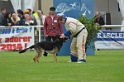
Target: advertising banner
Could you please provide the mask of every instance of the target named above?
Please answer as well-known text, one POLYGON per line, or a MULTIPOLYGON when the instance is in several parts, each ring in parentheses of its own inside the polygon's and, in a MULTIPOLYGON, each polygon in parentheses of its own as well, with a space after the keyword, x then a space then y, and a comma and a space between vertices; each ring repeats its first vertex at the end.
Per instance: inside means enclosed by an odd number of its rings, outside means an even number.
POLYGON ((20 26, 22 27, 0 27, 0 51, 4 51, 17 50, 21 50, 26 48, 34 44, 34 28, 30 26, 31 27, 27 26, 29 27, 25 26, 20 26))
MULTIPOLYGON (((93 17, 94 15, 94 0, 53 0, 53 5, 56 9, 56 14, 59 16, 72 17, 77 19, 78 18, 82 15, 85 16, 89 17, 93 17)), ((58 54, 61 55, 70 55, 70 45, 72 40, 71 38, 68 42, 64 43, 63 47, 62 48, 58 54)), ((64 26, 63 24, 64 33, 66 30, 64 26)))
POLYGON ((101 32, 97 33, 97 42, 96 40, 95 45, 96 49, 124 49, 124 32, 114 31, 99 31, 101 32))

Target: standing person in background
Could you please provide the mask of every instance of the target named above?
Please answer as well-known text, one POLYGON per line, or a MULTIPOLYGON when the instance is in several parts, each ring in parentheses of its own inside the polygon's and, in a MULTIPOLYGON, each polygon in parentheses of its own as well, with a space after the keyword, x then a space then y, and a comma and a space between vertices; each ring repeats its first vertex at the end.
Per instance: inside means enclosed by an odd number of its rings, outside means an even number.
POLYGON ((95 15, 95 22, 97 26, 102 25, 106 24, 105 23, 103 19, 100 14, 100 12, 96 12, 95 15))
POLYGON ((86 56, 85 49, 85 45, 88 33, 87 34, 87 30, 83 24, 76 19, 69 17, 66 18, 62 16, 59 16, 58 21, 59 23, 64 24, 67 31, 63 34, 62 33, 61 38, 66 37, 64 36, 69 37, 73 37, 73 38, 70 48, 71 48, 71 52, 72 56, 70 57, 73 57, 74 55, 75 59, 74 60, 71 58, 71 62, 83 63, 86 62, 86 56))
POLYGON ((7 13, 4 15, 4 19, 2 20, 2 24, 0 25, 5 26, 12 26, 11 13, 7 13))
POLYGON ((32 20, 30 20, 30 15, 28 14, 26 14, 24 15, 25 19, 24 20, 23 18, 22 25, 27 26, 34 25, 34 21, 32 20))
POLYGON ((31 9, 26 9, 29 10, 29 14, 32 18, 34 22, 34 25, 38 25, 37 24, 35 17, 34 17, 31 9))
POLYGON ((20 19, 20 24, 21 26, 24 19, 25 19, 23 11, 20 9, 18 9, 17 12, 18 16, 20 19))
POLYGON ((12 20, 12 26, 16 26, 20 25, 20 19, 17 15, 16 13, 12 13, 11 22, 12 20))
POLYGON ((4 16, 6 13, 6 9, 4 8, 1 9, 0 18, 0 26, 2 23, 3 18, 4 20, 4 16))
POLYGON ((44 23, 46 16, 42 14, 44 13, 40 10, 37 11, 38 17, 36 17, 37 25, 44 25, 44 23))
MULTIPOLYGON (((50 12, 49 16, 46 17, 44 24, 44 34, 46 38, 47 41, 52 41, 56 40, 56 39, 58 35, 63 34, 62 24, 61 26, 61 24, 57 22, 58 18, 58 17, 55 13, 55 9, 56 11, 55 7, 50 7, 50 12), (59 34, 59 33, 60 33, 61 34, 59 34)), ((46 56, 47 56, 47 54, 45 51, 43 55, 46 56)))

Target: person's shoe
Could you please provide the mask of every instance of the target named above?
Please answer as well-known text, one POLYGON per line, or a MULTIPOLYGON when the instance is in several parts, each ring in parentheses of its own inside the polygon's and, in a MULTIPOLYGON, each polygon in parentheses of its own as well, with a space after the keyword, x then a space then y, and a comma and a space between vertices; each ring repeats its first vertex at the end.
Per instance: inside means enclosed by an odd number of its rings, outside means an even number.
POLYGON ((67 62, 71 63, 69 62, 73 62, 70 60, 68 61, 67 62))
POLYGON ((71 62, 77 62, 78 61, 78 57, 71 55, 71 62))
POLYGON ((84 59, 80 60, 76 63, 86 63, 86 60, 84 59))

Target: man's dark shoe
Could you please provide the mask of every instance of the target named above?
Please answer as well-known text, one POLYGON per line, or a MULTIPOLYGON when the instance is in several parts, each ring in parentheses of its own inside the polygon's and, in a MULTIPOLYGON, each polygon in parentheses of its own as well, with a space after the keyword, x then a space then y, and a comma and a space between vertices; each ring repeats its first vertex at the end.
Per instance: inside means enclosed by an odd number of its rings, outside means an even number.
POLYGON ((86 63, 86 60, 84 59, 80 60, 76 63, 86 63))

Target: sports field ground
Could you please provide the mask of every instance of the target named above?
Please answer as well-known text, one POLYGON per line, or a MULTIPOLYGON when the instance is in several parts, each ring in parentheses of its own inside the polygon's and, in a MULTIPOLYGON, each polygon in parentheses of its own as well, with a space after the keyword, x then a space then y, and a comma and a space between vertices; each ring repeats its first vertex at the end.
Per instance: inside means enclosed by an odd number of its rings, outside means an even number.
POLYGON ((0 82, 124 82, 124 50, 99 50, 101 51, 96 51, 96 54, 93 56, 87 56, 87 62, 82 64, 72 63, 66 62, 69 60, 69 56, 58 56, 58 62, 56 63, 53 62, 53 57, 52 55, 48 55, 48 57, 42 57, 40 63, 34 63, 32 59, 34 56, 34 52, 32 51, 27 52, 23 54, 18 54, 18 52, 17 51, 13 52, 0 52, 0 82))

